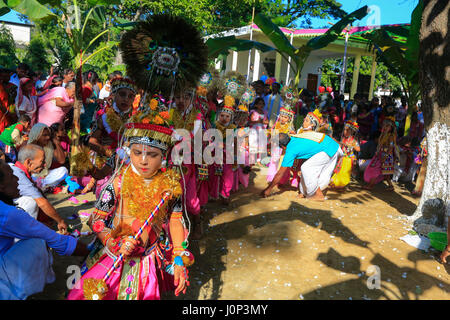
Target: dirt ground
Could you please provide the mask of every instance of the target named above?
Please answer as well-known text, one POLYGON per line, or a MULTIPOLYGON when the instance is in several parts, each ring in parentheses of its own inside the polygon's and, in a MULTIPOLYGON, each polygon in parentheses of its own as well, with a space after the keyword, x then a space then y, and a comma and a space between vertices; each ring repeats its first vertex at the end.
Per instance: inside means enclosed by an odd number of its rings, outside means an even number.
MULTIPOLYGON (((190 241, 190 249, 197 260, 190 270, 191 284, 185 296, 175 298, 173 294, 163 295, 164 299, 214 300, 222 299, 279 300, 323 300, 446 299, 450 299, 450 264, 443 265, 438 262, 439 252, 431 249, 427 252, 416 249, 399 239, 412 229, 407 217, 413 214, 419 199, 411 197, 408 186, 396 185, 395 192, 385 191, 386 185, 379 184, 370 192, 361 189, 359 182, 353 180, 345 193, 327 192, 328 201, 320 202, 296 198, 296 191, 275 192, 271 197, 264 199, 258 195, 265 186, 265 168, 255 168, 251 175, 250 187, 233 194, 230 206, 226 207, 219 202, 208 203, 203 219, 204 237, 199 241, 190 241), (375 283, 371 278, 377 272, 381 280, 379 288, 369 289, 368 283, 375 283)), ((67 289, 66 281, 72 273, 67 273, 68 266, 80 264, 82 257, 63 257, 54 255, 54 268, 57 279, 55 283, 47 285, 44 292, 34 295, 29 299, 63 299, 67 289)), ((49 198, 63 217, 68 217, 77 212, 92 212, 95 198, 92 193, 78 196, 79 205, 67 200, 70 196, 66 194, 50 195, 49 198)), ((80 224, 80 219, 66 221, 73 225, 80 224)), ((88 243, 92 236, 81 238, 88 243)))

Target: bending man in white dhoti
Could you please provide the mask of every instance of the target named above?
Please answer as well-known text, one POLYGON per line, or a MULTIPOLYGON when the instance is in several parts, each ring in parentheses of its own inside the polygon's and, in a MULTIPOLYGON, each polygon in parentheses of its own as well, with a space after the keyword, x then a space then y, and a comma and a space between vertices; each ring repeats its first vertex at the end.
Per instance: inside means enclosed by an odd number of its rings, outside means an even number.
POLYGON ((280 134, 280 147, 286 148, 286 150, 281 166, 270 185, 264 190, 262 195, 265 197, 269 196, 273 187, 277 184, 286 171, 290 169, 293 165, 295 160, 299 159, 304 161, 301 167, 301 180, 299 187, 300 197, 306 197, 315 200, 324 200, 325 198, 322 192, 327 188, 339 156, 339 144, 328 136, 322 133, 312 131, 308 131, 292 136, 290 139, 288 135, 280 134))

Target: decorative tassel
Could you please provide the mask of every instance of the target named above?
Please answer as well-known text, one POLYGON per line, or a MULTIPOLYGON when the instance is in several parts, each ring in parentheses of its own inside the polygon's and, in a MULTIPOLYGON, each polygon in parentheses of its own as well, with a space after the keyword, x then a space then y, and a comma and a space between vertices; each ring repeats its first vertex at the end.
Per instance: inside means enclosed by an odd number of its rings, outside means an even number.
POLYGON ((88 278, 83 280, 83 290, 84 298, 87 300, 102 300, 105 296, 108 291, 108 288, 105 280, 103 279, 98 279, 88 278))

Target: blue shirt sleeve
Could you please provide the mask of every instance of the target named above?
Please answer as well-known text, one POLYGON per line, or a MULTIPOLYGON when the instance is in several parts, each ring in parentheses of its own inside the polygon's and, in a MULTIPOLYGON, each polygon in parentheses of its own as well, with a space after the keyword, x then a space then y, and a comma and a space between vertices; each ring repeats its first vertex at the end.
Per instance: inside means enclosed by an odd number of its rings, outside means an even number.
POLYGON ((0 202, 0 236, 23 239, 37 238, 45 240, 49 247, 53 248, 59 255, 71 255, 75 249, 78 241, 73 237, 59 234, 44 225, 31 217, 24 211, 0 202))
POLYGON ((291 139, 286 148, 285 154, 282 162, 281 167, 292 167, 297 156, 297 152, 295 152, 295 148, 292 147, 292 139, 291 139), (291 149, 289 146, 291 143, 291 149))

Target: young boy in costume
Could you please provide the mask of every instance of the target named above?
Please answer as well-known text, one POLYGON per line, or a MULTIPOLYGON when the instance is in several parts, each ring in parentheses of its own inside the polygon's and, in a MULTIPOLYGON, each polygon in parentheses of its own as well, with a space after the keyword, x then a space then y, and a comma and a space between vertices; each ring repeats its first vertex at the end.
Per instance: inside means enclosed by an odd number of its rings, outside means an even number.
POLYGON ((8 162, 12 162, 14 163, 17 159, 17 153, 20 146, 24 144, 27 140, 27 136, 25 133, 29 131, 30 127, 31 119, 29 116, 24 114, 19 117, 19 121, 15 124, 8 127, 0 134, 0 149, 2 149, 4 153, 7 158, 8 162))
POLYGON ((340 158, 336 167, 333 175, 331 179, 330 186, 337 190, 343 190, 347 186, 351 179, 352 171, 356 164, 356 157, 355 152, 360 152, 360 148, 359 143, 357 138, 358 128, 358 124, 349 120, 345 123, 340 144, 342 150, 344 154, 344 156, 340 158))
MULTIPOLYGON (((282 133, 290 135, 295 133, 293 125, 293 120, 295 113, 291 110, 284 107, 280 108, 280 113, 271 131, 271 137, 273 137, 282 133)), ((277 146, 275 146, 275 150, 271 150, 271 159, 269 165, 267 177, 267 182, 270 183, 278 170, 280 160, 283 150, 277 146)), ((280 185, 287 183, 290 175, 288 171, 287 173, 283 178, 280 183, 280 185)))
MULTIPOLYGON (((163 283, 158 279, 167 279, 166 268, 170 266, 173 258, 181 254, 191 256, 183 247, 187 231, 183 223, 181 199, 182 193, 179 174, 174 169, 163 170, 163 161, 170 150, 172 131, 166 121, 167 114, 155 112, 149 114, 137 113, 126 126, 124 134, 130 147, 129 155, 132 163, 117 168, 110 181, 103 190, 88 224, 97 235, 97 241, 103 245, 103 253, 98 259, 87 260, 89 270, 81 277, 79 289, 73 289, 69 294, 68 299, 90 299, 89 293, 96 288, 91 288, 91 278, 101 279, 120 253, 126 259, 107 282, 109 289, 103 299, 160 299, 160 289, 167 289, 168 283, 163 283), (144 222, 166 192, 170 193, 169 199, 157 212, 149 225, 143 228, 143 232, 138 239, 131 238, 142 228, 144 222)), ((187 283, 185 266, 174 265, 176 294, 185 290, 187 283)))
MULTIPOLYGON (((93 125, 92 132, 87 141, 90 151, 84 150, 89 153, 89 157, 93 166, 92 171, 89 176, 81 177, 78 178, 78 183, 84 186, 83 192, 89 192, 94 186, 97 199, 101 191, 114 170, 115 155, 120 139, 120 131, 131 116, 132 112, 132 105, 137 92, 137 88, 133 81, 127 78, 116 78, 111 81, 111 97, 113 101, 111 105, 107 104, 105 108, 97 112, 97 119, 93 125)), ((73 161, 78 162, 77 166, 83 168, 86 166, 82 164, 81 158, 87 158, 83 154, 74 158, 73 161)))

